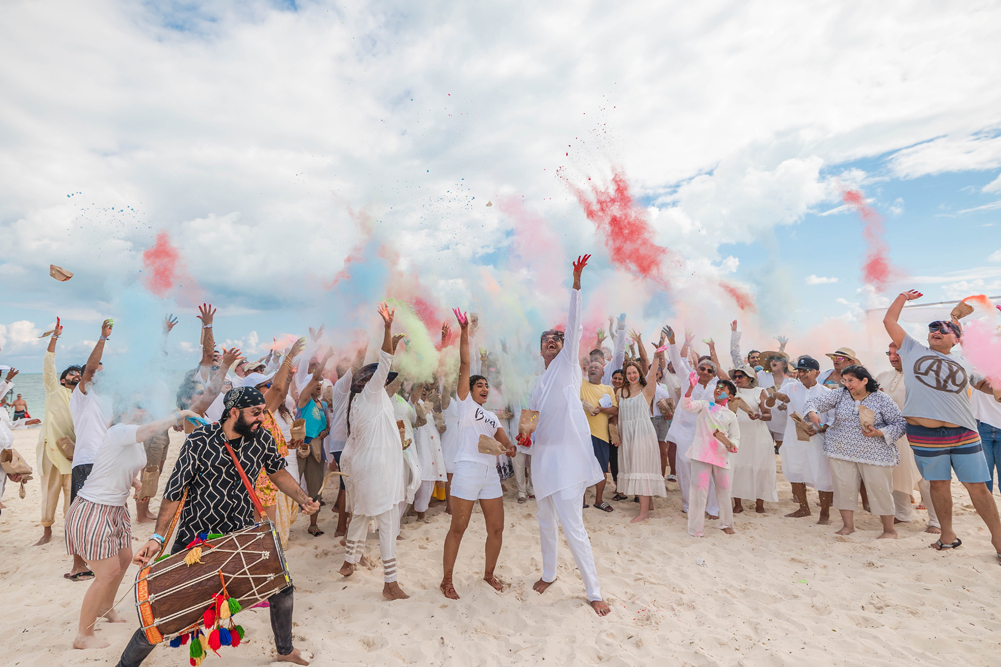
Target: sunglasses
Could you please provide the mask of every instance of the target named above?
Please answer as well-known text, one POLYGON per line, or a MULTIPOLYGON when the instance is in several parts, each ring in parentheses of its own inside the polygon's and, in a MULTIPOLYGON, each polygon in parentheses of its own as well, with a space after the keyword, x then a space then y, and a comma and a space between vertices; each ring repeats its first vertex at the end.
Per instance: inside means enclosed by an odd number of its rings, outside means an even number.
POLYGON ((937 321, 931 323, 928 325, 929 333, 938 332, 947 335, 952 332, 957 338, 961 337, 961 332, 958 326, 954 323, 950 321, 937 321))
POLYGON ((542 341, 545 342, 552 340, 564 340, 564 334, 560 332, 556 332, 554 333, 547 333, 542 336, 542 341))
POLYGON ((264 383, 258 386, 263 386, 264 388, 269 389, 272 387, 272 383, 273 382, 269 381, 264 383))

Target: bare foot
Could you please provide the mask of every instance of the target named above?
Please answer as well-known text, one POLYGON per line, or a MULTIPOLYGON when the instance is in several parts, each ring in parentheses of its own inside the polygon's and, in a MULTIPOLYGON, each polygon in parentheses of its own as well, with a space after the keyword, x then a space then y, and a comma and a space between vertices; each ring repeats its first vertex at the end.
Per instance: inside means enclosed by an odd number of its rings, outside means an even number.
POLYGON ((155 516, 147 515, 137 517, 137 523, 142 524, 151 523, 155 521, 155 516))
POLYGON ((756 513, 763 514, 765 513, 764 502, 760 500, 759 499, 756 503, 755 509, 756 513))
POLYGON ((109 622, 112 623, 124 623, 129 620, 121 616, 114 609, 110 609, 103 617, 109 622))
POLYGON ((835 532, 835 534, 840 535, 849 535, 854 533, 855 532, 854 528, 850 529, 847 527, 843 527, 843 528, 835 532))
POLYGON ((109 643, 100 639, 93 635, 79 635, 78 633, 73 642, 73 648, 78 649, 99 649, 109 647, 109 643))
POLYGON ((819 519, 817 523, 819 525, 830 525, 830 515, 826 515, 822 512, 819 519))
POLYGON ((727 527, 722 529, 722 531, 726 534, 730 535, 735 534, 735 530, 731 527, 727 527))
POLYGON ((51 527, 45 527, 43 531, 43 536, 36 542, 34 546, 40 546, 46 544, 51 540, 52 536, 52 532, 51 527))
POLYGON ((905 522, 900 520, 896 518, 895 517, 893 522, 894 524, 905 523, 905 522))
POLYGON ((409 597, 399 586, 398 582, 390 582, 385 584, 383 592, 383 596, 388 600, 397 600, 408 599, 409 597))
POLYGON ((543 594, 556 580, 552 582, 546 582, 541 578, 533 585, 533 589, 540 594, 543 594))
POLYGON ((355 565, 346 561, 345 560, 338 572, 343 576, 347 577, 354 573, 355 569, 355 565))
POLYGON ((485 581, 496 590, 500 592, 504 590, 505 585, 492 574, 483 576, 485 581))
POLYGON ((894 531, 886 531, 881 534, 877 539, 898 539, 898 534, 894 531))
POLYGON ((272 662, 288 662, 300 665, 309 665, 310 661, 303 656, 298 648, 295 648, 289 655, 278 655, 272 662))
POLYGON ((718 520, 718 515, 710 515, 712 514, 708 515, 708 518, 713 521, 718 520))
POLYGON ((398 541, 403 539, 402 534, 396 537, 396 541, 397 539, 398 541))
POLYGON ((451 581, 443 580, 440 585, 440 589, 446 598, 454 600, 460 599, 451 581))
POLYGON ((600 599, 596 601, 591 601, 590 604, 595 611, 599 617, 603 617, 609 614, 611 610, 608 604, 600 599))
POLYGON ((800 507, 801 508, 784 516, 788 518, 801 518, 806 517, 811 515, 810 507, 800 507))
MULTIPOLYGON (((334 538, 346 536, 346 528, 337 528, 334 535, 336 537, 334 538)), ((343 546, 345 545, 345 541, 341 539, 341 545, 343 546)))
POLYGON ((745 509, 740 505, 736 505, 733 509, 733 513, 736 514, 742 513, 745 509))
POLYGON ((636 517, 629 522, 632 523, 637 523, 645 521, 650 518, 648 514, 646 515, 641 514, 636 517))
POLYGON ((425 518, 425 513, 423 512, 418 512, 417 514, 416 512, 417 521, 420 522, 424 522, 425 518))
POLYGON ((941 534, 941 530, 939 527, 928 525, 924 532, 931 534, 941 534))

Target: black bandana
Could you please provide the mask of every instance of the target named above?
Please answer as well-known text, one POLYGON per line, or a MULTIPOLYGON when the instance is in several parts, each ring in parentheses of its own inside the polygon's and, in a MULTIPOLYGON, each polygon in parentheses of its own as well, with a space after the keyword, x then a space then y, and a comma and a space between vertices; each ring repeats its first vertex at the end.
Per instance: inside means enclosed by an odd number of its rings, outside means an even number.
POLYGON ((243 409, 264 404, 265 399, 262 393, 254 387, 242 387, 235 388, 226 393, 224 400, 224 407, 227 412, 232 408, 243 409))

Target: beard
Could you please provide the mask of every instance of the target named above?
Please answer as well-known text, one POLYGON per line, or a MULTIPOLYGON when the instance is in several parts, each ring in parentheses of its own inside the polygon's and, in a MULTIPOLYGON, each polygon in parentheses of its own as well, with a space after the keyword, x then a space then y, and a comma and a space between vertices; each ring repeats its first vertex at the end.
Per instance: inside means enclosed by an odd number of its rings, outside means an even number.
POLYGON ((234 432, 243 437, 252 437, 256 431, 259 425, 256 422, 252 423, 248 423, 245 419, 243 414, 241 413, 233 427, 234 432))

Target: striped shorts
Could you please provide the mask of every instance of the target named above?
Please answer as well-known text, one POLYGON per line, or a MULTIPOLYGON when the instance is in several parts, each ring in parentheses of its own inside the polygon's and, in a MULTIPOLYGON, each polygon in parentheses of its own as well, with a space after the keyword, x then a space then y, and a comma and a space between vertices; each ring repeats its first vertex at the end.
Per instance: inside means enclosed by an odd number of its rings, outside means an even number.
POLYGON ((908 423, 906 427, 906 434, 915 458, 915 462, 923 479, 930 481, 951 481, 954 470, 957 479, 964 483, 983 483, 991 479, 981 441, 978 432, 960 427, 929 428, 908 423))
POLYGON ((71 505, 65 519, 65 538, 67 554, 80 556, 86 561, 100 560, 117 556, 120 550, 131 547, 131 521, 127 506, 113 506, 97 504, 78 496, 71 505))

